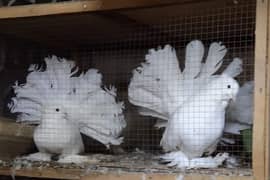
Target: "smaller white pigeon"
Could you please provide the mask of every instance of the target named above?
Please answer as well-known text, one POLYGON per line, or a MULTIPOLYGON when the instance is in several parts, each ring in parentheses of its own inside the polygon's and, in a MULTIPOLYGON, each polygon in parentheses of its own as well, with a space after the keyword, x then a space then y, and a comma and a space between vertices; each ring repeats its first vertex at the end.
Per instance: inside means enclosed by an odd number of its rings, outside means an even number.
POLYGON ((53 154, 58 155, 60 158, 58 162, 67 163, 71 162, 76 163, 88 161, 87 157, 77 155, 84 152, 84 148, 81 133, 94 139, 105 145, 108 149, 112 145, 120 145, 124 139, 120 136, 123 129, 126 125, 123 114, 124 107, 122 102, 116 102, 116 89, 113 87, 106 89, 101 88, 101 75, 96 69, 91 69, 84 73, 79 74, 74 62, 52 56, 45 59, 46 66, 45 70, 36 65, 30 66, 28 75, 25 84, 20 85, 16 82, 14 89, 16 96, 12 98, 12 102, 8 105, 12 113, 18 113, 17 118, 18 122, 23 122, 31 124, 38 124, 34 131, 34 141, 39 151, 24 158, 32 160, 50 161, 53 154))

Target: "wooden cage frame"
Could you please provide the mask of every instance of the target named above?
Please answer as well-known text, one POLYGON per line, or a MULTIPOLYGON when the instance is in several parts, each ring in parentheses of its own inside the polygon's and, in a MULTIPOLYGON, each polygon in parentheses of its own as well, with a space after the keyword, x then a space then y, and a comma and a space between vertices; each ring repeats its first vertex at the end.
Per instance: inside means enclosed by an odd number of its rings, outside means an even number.
MULTIPOLYGON (((255 57, 255 108, 253 134, 253 176, 229 176, 207 175, 193 174, 183 175, 185 180, 256 180, 269 180, 270 165, 269 164, 269 150, 270 140, 269 136, 270 104, 270 65, 269 61, 270 51, 270 0, 257 0, 256 20, 255 57)), ((182 3, 191 3, 200 0, 169 0, 165 1, 159 0, 93 0, 89 1, 85 1, 50 4, 41 4, 24 6, 0 8, 0 19, 10 19, 27 17, 68 14, 95 11, 102 11, 124 9, 150 7, 166 5, 172 5, 182 3)), ((77 171, 52 169, 48 168, 41 171, 37 169, 28 170, 26 169, 18 170, 15 174, 19 176, 40 177, 70 179, 79 179, 88 180, 92 179, 101 180, 127 179, 132 180, 138 179, 173 180, 178 178, 179 174, 155 174, 133 173, 119 174, 115 173, 101 174, 95 174, 83 176, 77 171)), ((5 121, 0 121, 0 135, 8 140, 14 136, 12 133, 12 129, 20 127, 14 123, 8 123, 5 121), (7 131, 8 126, 11 130, 7 131)), ((24 135, 24 138, 31 138, 32 128, 23 128, 22 132, 16 135, 15 137, 24 135)), ((10 175, 10 169, 6 168, 0 168, 0 175, 10 175)))

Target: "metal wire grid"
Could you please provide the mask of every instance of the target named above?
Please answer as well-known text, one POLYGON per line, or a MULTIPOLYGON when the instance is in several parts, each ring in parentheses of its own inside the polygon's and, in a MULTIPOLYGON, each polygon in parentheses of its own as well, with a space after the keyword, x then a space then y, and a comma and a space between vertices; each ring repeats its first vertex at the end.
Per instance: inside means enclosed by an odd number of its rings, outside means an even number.
MULTIPOLYGON (((161 153, 162 149, 159 145, 164 129, 159 129, 154 128, 157 118, 139 115, 137 107, 128 102, 127 92, 129 83, 132 76, 132 71, 144 61, 144 57, 150 48, 164 47, 164 45, 169 44, 176 49, 177 55, 179 60, 180 68, 184 69, 185 50, 187 43, 195 39, 201 40, 204 44, 206 53, 210 44, 215 41, 223 43, 228 49, 222 69, 228 64, 233 57, 240 57, 243 61, 243 71, 237 79, 241 85, 246 81, 253 80, 254 68, 254 49, 255 15, 255 2, 251 1, 245 3, 228 6, 223 8, 198 10, 197 15, 189 15, 162 19, 160 23, 148 25, 132 25, 134 32, 123 37, 125 38, 111 41, 104 39, 101 43, 89 44, 83 44, 80 48, 68 50, 60 53, 56 52, 55 53, 76 60, 82 69, 86 70, 89 68, 96 68, 103 74, 103 83, 107 86, 112 85, 116 86, 118 93, 117 99, 125 102, 126 109, 124 113, 127 122, 127 126, 122 133, 125 138, 124 142, 122 146, 126 151, 131 152, 136 149, 157 154, 161 153)), ((234 136, 228 135, 228 137, 232 137, 236 140, 236 144, 229 146, 219 146, 217 151, 221 153, 225 151, 235 155, 241 159, 241 164, 246 167, 251 167, 251 153, 247 153, 243 146, 241 136, 234 136)), ((84 136, 85 147, 87 152, 107 152, 105 147, 98 143, 84 136)), ((166 75, 167 70, 159 69, 166 75)))
MULTIPOLYGON (((127 91, 127 87, 132 76, 132 72, 140 63, 144 61, 144 57, 150 48, 164 47, 168 43, 176 49, 181 69, 185 68, 184 67, 185 47, 190 40, 199 39, 204 43, 206 55, 209 45, 215 41, 223 43, 228 49, 223 65, 221 69, 224 69, 234 57, 240 57, 243 61, 243 72, 236 78, 241 85, 247 81, 253 80, 254 68, 254 43, 255 21, 255 2, 249 2, 216 9, 209 9, 197 10, 199 15, 193 16, 192 15, 162 19, 160 24, 154 24, 147 26, 137 26, 135 32, 122 39, 102 42, 93 46, 84 46, 85 50, 91 53, 91 64, 102 72, 105 84, 113 84, 117 87, 119 99, 124 100, 126 108, 125 115, 127 123, 127 127, 124 131, 125 140, 123 146, 127 151, 132 151, 137 148, 147 152, 160 153, 161 149, 159 144, 164 130, 158 130, 153 127, 157 119, 153 117, 138 115, 138 108, 132 105, 128 102, 127 91)), ((218 151, 223 152, 225 151, 238 156, 244 165, 250 167, 251 153, 247 153, 243 146, 241 136, 226 135, 232 137, 236 140, 236 145, 218 146, 218 151)), ((165 74, 168 70, 161 69, 165 74)))

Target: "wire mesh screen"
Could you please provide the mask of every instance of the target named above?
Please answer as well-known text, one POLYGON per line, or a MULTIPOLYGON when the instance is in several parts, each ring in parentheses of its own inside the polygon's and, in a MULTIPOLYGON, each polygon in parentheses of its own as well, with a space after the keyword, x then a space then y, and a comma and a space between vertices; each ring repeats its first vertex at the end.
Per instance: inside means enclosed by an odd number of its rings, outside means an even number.
MULTIPOLYGON (((110 146, 114 153, 132 152, 149 153, 156 155, 161 155, 161 162, 169 163, 173 166, 184 167, 215 167, 221 165, 226 160, 227 167, 251 167, 251 145, 253 98, 254 50, 255 15, 255 2, 251 1, 237 4, 236 0, 233 4, 220 8, 205 8, 192 13, 187 10, 183 11, 181 16, 165 17, 156 22, 147 24, 128 23, 121 21, 124 30, 117 33, 112 41, 100 36, 98 43, 82 43, 78 47, 60 51, 50 50, 45 53, 54 54, 74 60, 78 66, 63 59, 52 56, 46 59, 45 63, 30 67, 30 73, 26 79, 13 88, 16 97, 8 108, 15 114, 20 121, 40 124, 34 135, 34 139, 39 151, 46 154, 31 157, 35 158, 48 158, 47 153, 64 155, 56 158, 69 161, 65 154, 78 154, 84 152, 107 153, 110 146), (127 33, 125 27, 129 27, 133 31, 127 33), (49 120, 47 124, 43 123, 44 118, 49 120)), ((108 17, 105 12, 97 15, 108 17)), ((92 36, 90 32, 84 36, 92 36)))
MULTIPOLYGON (((180 131, 193 134, 189 141, 203 141, 202 137, 195 136, 191 131, 195 128, 201 128, 199 135, 204 136, 214 129, 222 128, 222 123, 215 114, 216 108, 214 112, 208 112, 214 105, 208 104, 212 97, 217 97, 223 89, 216 86, 210 97, 206 95, 198 96, 193 91, 197 90, 194 84, 207 84, 205 80, 199 81, 203 64, 196 63, 196 59, 202 58, 202 63, 207 64, 213 51, 219 51, 213 56, 217 59, 212 61, 215 71, 209 67, 204 73, 219 75, 238 57, 242 60, 242 68, 241 73, 234 76, 242 89, 249 89, 247 93, 240 93, 236 99, 236 106, 240 107, 242 103, 252 104, 254 61, 255 1, 216 9, 198 10, 198 15, 186 15, 161 19, 159 23, 134 27, 134 32, 121 39, 102 43, 88 48, 91 52, 91 65, 102 72, 105 84, 114 84, 118 90, 118 98, 125 101, 125 118, 128 126, 123 130, 125 139, 122 145, 128 152, 135 149, 158 154, 166 150, 160 140, 164 137, 165 127, 158 128, 154 126, 161 122, 167 122, 178 110, 184 116, 172 126, 178 127, 180 131), (186 81, 182 87, 171 87, 176 81, 178 74, 174 72, 181 69, 182 73, 179 82, 184 74, 195 73, 194 80, 186 81), (189 98, 194 99, 196 95, 198 104, 189 105, 189 98), (205 117, 215 119, 212 123, 202 121, 205 117), (199 40, 203 43, 204 53, 197 41, 193 40, 199 40), (185 110, 181 110, 180 106, 190 106, 185 110), (173 59, 174 48, 177 60, 173 59), (188 60, 193 61, 190 65, 186 64, 188 60), (218 69, 220 61, 224 62, 218 69), (165 50, 168 43, 171 47, 165 50), (140 77, 134 77, 137 72, 140 77), (196 122, 193 118, 200 119, 196 122), (187 51, 188 45, 191 50, 187 51), (210 113, 209 117, 204 114, 210 113), (180 108, 175 110, 174 106, 180 108), (181 126, 186 128, 181 130, 181 126)), ((220 111, 226 110, 226 119, 225 123, 226 131, 218 142, 214 142, 213 153, 226 152, 238 159, 241 166, 250 167, 251 159, 251 122, 244 122, 252 120, 252 105, 244 108, 240 114, 235 112, 234 103, 227 101, 230 105, 220 111), (249 117, 242 117, 242 113, 249 117)), ((177 143, 167 148, 168 152, 180 148, 176 141, 171 143, 177 143)), ((168 135, 167 141, 179 138, 177 133, 168 135)), ((239 68, 237 63, 233 65, 235 69, 239 68)), ((198 89, 208 89, 203 86, 198 89)), ((199 143, 193 146, 200 146, 199 143)), ((200 155, 205 155, 206 151, 200 155)))

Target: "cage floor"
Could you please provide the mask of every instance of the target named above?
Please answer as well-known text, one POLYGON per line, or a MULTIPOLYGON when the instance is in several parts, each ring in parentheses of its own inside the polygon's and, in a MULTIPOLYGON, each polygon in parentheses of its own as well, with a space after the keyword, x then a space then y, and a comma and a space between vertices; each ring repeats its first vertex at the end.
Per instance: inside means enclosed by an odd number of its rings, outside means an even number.
POLYGON ((156 155, 146 153, 138 152, 133 153, 118 155, 108 155, 100 154, 88 155, 91 160, 89 164, 78 165, 76 164, 61 164, 54 162, 40 162, 18 161, 2 162, 1 164, 0 173, 5 174, 16 175, 21 175, 34 173, 41 177, 45 177, 47 172, 48 174, 52 174, 52 171, 57 173, 59 177, 62 173, 66 176, 72 174, 72 176, 83 176, 91 174, 104 174, 112 172, 119 174, 123 173, 127 173, 166 174, 180 173, 187 174, 194 174, 213 175, 220 176, 218 175, 233 176, 252 176, 252 172, 251 169, 235 168, 230 169, 226 168, 206 169, 195 169, 185 170, 174 167, 169 167, 164 164, 160 164, 156 155))

